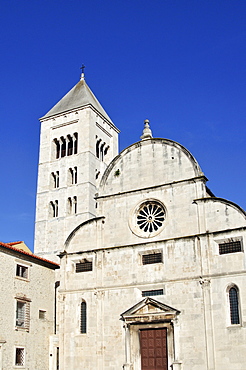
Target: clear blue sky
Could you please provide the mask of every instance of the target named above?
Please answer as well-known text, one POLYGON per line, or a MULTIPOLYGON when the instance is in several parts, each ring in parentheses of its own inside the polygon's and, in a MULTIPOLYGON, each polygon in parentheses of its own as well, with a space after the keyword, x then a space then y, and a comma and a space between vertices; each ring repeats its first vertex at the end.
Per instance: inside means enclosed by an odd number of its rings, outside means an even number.
POLYGON ((33 238, 39 138, 39 119, 79 80, 81 63, 86 65, 86 81, 116 125, 121 130, 120 143, 121 149, 139 140, 143 126, 143 120, 149 118, 154 137, 164 137, 180 142, 195 156, 209 180, 207 185, 217 196, 231 200, 246 210, 246 171, 245 167, 246 149, 246 122, 245 106, 246 84, 246 1, 208 0, 92 0, 88 1, 80 0, 1 0, 0 7, 1 57, 0 62, 0 100, 1 188, 0 240, 4 242, 24 240, 29 247, 33 248, 33 238))

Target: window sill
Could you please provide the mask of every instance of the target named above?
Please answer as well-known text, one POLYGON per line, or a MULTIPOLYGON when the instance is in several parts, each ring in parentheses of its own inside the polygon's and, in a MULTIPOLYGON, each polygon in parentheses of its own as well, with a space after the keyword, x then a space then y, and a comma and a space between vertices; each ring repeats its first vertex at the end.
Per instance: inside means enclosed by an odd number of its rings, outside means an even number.
POLYGON ((29 329, 24 327, 20 327, 16 326, 15 329, 15 331, 29 332, 29 329))
POLYGON ((232 329, 232 330, 240 328, 242 328, 242 325, 240 324, 230 324, 232 325, 228 325, 227 328, 228 329, 232 329))
POLYGON ((29 282, 31 281, 27 278, 26 278, 19 276, 15 276, 16 279, 28 282, 29 282))

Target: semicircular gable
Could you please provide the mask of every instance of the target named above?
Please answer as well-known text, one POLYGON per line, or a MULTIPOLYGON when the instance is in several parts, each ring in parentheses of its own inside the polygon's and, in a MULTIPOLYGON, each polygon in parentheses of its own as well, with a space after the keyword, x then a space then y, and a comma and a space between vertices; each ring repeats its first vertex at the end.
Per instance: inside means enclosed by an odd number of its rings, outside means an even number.
POLYGON ((101 181, 99 191, 100 195, 114 193, 122 192, 176 182, 200 176, 204 176, 196 160, 188 150, 178 143, 171 140, 155 138, 141 141, 131 145, 121 152, 110 164, 104 174, 101 181))
POLYGON ((92 249, 93 244, 96 248, 97 240, 97 231, 99 227, 100 229, 101 224, 104 219, 104 217, 95 217, 84 222, 77 226, 69 235, 65 242, 64 246, 64 250, 67 252, 77 252, 86 250, 91 249, 92 249))

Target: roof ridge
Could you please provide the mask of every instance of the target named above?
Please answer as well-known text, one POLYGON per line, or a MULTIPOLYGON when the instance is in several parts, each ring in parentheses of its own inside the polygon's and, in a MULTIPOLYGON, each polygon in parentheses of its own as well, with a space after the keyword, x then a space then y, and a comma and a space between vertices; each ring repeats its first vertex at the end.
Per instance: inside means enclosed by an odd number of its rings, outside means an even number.
POLYGON ((69 110, 80 108, 89 105, 93 106, 98 112, 106 118, 109 122, 113 123, 112 121, 96 97, 92 91, 89 87, 84 79, 82 79, 73 87, 41 118, 41 120, 55 115, 60 114, 69 110))

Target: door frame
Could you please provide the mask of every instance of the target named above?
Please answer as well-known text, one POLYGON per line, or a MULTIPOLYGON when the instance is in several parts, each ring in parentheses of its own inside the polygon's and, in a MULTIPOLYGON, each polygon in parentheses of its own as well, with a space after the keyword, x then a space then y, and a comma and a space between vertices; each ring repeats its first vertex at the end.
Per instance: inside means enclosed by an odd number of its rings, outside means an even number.
POLYGON ((171 322, 167 323, 158 323, 154 324, 154 323, 135 325, 130 325, 129 332, 130 330, 130 357, 131 357, 130 361, 133 365, 133 369, 141 369, 141 359, 140 336, 140 329, 159 329, 166 328, 167 330, 167 350, 168 368, 173 363, 174 359, 174 345, 173 326, 171 322))

